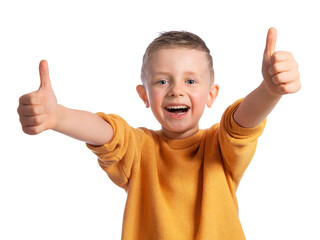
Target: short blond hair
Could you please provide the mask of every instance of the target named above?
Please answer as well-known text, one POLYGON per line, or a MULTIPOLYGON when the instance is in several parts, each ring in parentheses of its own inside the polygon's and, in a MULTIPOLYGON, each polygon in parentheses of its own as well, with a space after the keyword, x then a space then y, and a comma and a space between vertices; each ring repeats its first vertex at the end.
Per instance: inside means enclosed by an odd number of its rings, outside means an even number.
POLYGON ((205 42, 197 35, 190 32, 184 31, 169 31, 160 33, 159 37, 155 38, 148 46, 143 57, 143 62, 141 70, 141 80, 143 81, 145 74, 146 70, 146 66, 150 57, 151 57, 154 52, 160 49, 169 48, 187 48, 199 50, 205 52, 207 56, 208 60, 208 65, 211 77, 211 83, 214 84, 214 74, 212 58, 210 51, 205 42))

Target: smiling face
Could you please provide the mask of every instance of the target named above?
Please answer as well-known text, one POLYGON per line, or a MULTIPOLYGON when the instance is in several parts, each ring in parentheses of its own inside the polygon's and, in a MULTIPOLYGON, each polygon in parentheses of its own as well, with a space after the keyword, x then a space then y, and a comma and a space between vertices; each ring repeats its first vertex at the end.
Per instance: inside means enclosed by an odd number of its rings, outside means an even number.
POLYGON ((196 133, 199 129, 199 121, 206 106, 211 107, 218 93, 218 86, 211 83, 211 77, 208 65, 208 59, 205 52, 199 50, 187 48, 164 48, 155 51, 149 59, 147 65, 143 81, 144 85, 137 86, 137 91, 147 107, 151 107, 154 115, 160 123, 162 127, 162 132, 166 137, 174 139, 179 139, 188 137, 196 133))

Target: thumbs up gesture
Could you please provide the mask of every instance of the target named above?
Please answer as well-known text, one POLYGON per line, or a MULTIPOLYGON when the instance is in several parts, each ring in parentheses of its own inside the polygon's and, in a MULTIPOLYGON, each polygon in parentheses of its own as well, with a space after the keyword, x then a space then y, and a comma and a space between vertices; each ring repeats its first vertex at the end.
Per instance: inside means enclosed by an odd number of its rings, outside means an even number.
POLYGON ((280 96, 285 94, 294 93, 298 91, 301 87, 300 80, 300 75, 298 69, 298 65, 293 56, 290 52, 280 51, 275 51, 277 36, 277 32, 275 28, 270 28, 268 32, 267 37, 262 66, 262 73, 264 78, 264 82, 268 89, 271 94, 276 96, 280 96))
POLYGON ((52 129, 56 126, 57 122, 57 100, 52 88, 49 76, 49 72, 48 65, 47 61, 43 60, 39 63, 40 82, 40 86, 38 90, 24 95, 20 97, 19 102, 19 106, 17 110, 20 117, 20 121, 22 126, 23 131, 28 134, 33 135, 38 134, 47 129, 52 129))

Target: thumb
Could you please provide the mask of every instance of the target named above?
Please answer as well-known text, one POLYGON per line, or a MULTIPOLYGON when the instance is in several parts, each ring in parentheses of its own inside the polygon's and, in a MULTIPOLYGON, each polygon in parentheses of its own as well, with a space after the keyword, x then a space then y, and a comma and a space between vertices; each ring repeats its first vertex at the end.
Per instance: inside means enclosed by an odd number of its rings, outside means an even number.
POLYGON ((276 45, 277 35, 277 30, 273 27, 269 29, 268 32, 266 41, 265 52, 264 51, 265 57, 267 58, 268 62, 273 54, 274 54, 276 45))
POLYGON ((42 60, 39 65, 40 82, 40 86, 39 90, 42 89, 52 89, 51 82, 49 76, 49 71, 48 64, 46 60, 42 60))

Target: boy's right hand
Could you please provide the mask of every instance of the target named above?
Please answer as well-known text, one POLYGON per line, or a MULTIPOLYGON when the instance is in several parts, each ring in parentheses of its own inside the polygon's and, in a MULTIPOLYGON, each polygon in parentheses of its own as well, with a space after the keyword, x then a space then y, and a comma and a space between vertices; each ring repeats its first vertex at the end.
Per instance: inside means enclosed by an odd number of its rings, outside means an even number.
POLYGON ((27 134, 33 135, 38 134, 46 130, 55 128, 57 124, 57 113, 58 107, 57 100, 52 88, 49 76, 49 72, 48 65, 47 61, 43 60, 39 63, 40 82, 40 86, 38 90, 24 95, 20 97, 19 102, 19 106, 17 110, 20 117, 20 121, 22 126, 23 131, 27 134))

